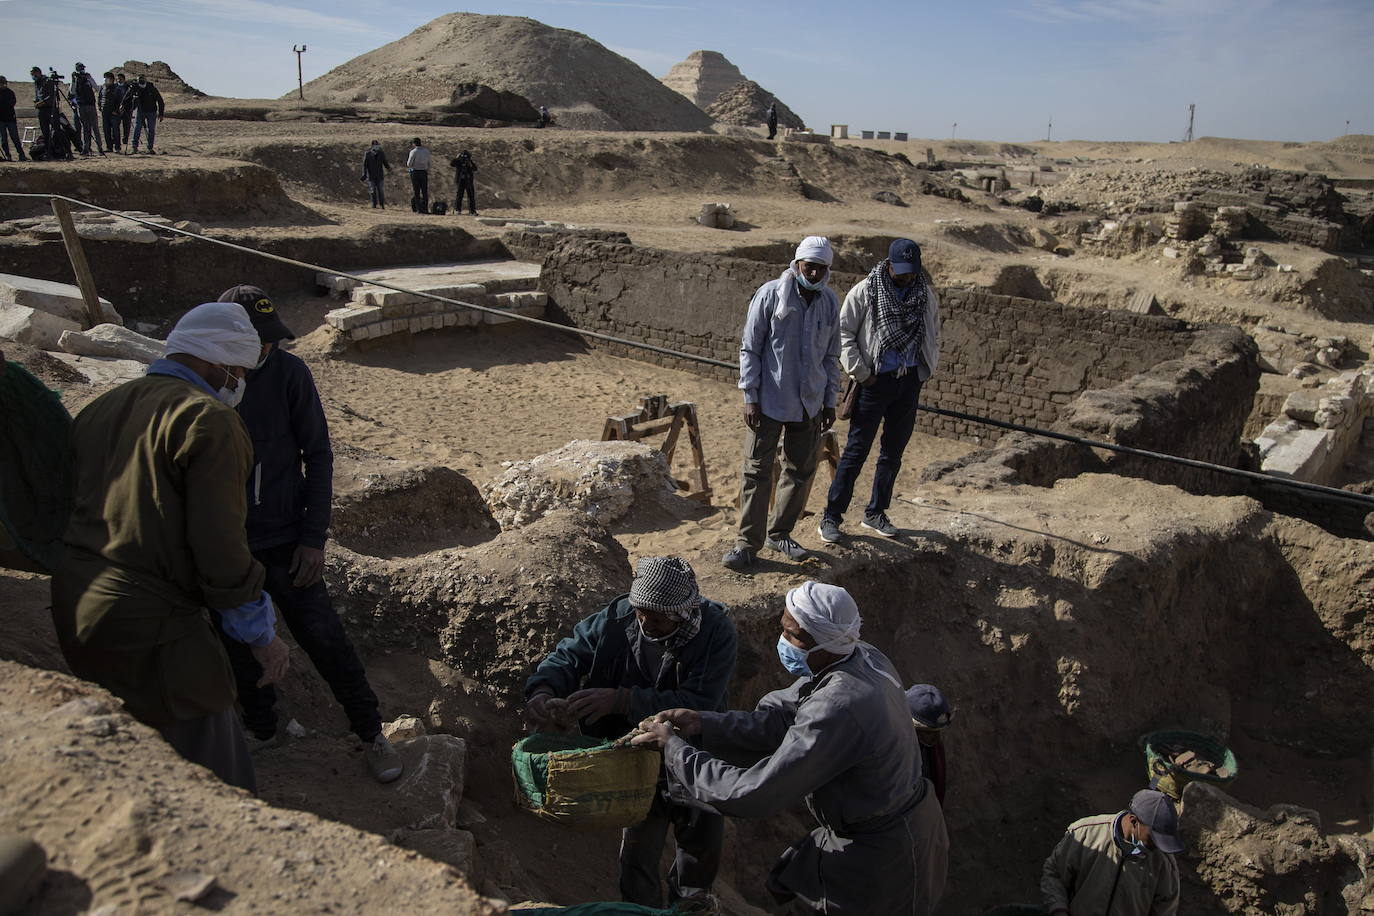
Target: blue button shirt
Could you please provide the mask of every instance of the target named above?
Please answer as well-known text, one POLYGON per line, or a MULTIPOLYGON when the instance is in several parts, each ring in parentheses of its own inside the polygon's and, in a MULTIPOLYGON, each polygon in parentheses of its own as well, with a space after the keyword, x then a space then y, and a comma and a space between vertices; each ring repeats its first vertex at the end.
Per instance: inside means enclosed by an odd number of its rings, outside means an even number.
POLYGON ((739 388, 743 391, 745 403, 758 404, 764 415, 777 422, 799 422, 835 405, 840 383, 838 317, 840 300, 828 286, 817 292, 809 304, 801 296, 791 267, 778 279, 762 285, 751 301, 741 341, 739 388))

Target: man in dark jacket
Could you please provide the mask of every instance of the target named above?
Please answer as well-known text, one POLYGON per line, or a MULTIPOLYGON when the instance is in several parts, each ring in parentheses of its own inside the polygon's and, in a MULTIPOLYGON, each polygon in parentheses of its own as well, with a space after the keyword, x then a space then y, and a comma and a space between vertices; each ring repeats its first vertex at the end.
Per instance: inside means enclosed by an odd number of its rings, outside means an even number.
POLYGON ((106 71, 103 75, 104 81, 99 90, 98 99, 98 107, 101 117, 101 125, 106 149, 112 152, 118 152, 121 148, 120 124, 121 114, 126 87, 117 81, 112 71, 106 71))
POLYGON ((46 148, 51 145, 52 132, 58 112, 59 89, 55 80, 45 75, 40 67, 34 65, 30 72, 34 87, 33 105, 38 115, 40 130, 46 148))
POLYGON ((4 76, 0 76, 0 149, 3 153, 3 161, 10 161, 9 141, 12 137, 18 161, 26 161, 27 157, 20 142, 17 124, 16 108, 17 100, 15 93, 9 88, 7 80, 4 76))
POLYGON ((380 208, 385 209, 384 179, 385 173, 390 171, 391 167, 381 146, 379 141, 374 139, 364 157, 362 165, 362 180, 367 183, 370 193, 372 208, 380 208))
POLYGON ((462 150, 458 156, 451 161, 451 165, 455 170, 455 182, 457 189, 457 196, 453 212, 457 215, 461 210, 465 193, 469 201, 470 215, 477 215, 475 200, 475 173, 478 169, 468 150, 462 150))
POLYGON ((90 156, 92 143, 101 156, 105 155, 97 113, 97 105, 99 89, 93 77, 86 69, 84 63, 77 62, 71 77, 70 101, 77 120, 77 128, 81 137, 80 151, 83 156, 90 156))
MULTIPOLYGON (((401 759, 382 734, 378 703, 356 652, 332 606, 323 576, 332 494, 332 450, 323 409, 309 369, 301 359, 279 348, 280 341, 294 338, 263 289, 242 284, 223 292, 219 301, 240 303, 247 311, 262 342, 262 357, 246 379, 248 388, 238 408, 253 444, 253 464, 248 480, 247 532, 249 549, 266 570, 266 588, 294 638, 329 685, 348 716, 350 726, 366 746, 365 762, 378 782, 393 782, 402 772, 401 759)), ((274 688, 257 686, 261 671, 251 655, 226 642, 238 686, 245 727, 260 742, 275 742, 277 734, 274 688)))
POLYGON ((121 149, 126 154, 130 152, 129 146, 132 127, 133 110, 135 99, 132 85, 128 83, 125 73, 121 71, 115 75, 116 86, 121 94, 118 111, 121 149))
POLYGON ((778 116, 775 102, 771 102, 766 112, 767 124, 769 130, 768 139, 775 139, 778 123, 778 116))
MULTIPOLYGON (((701 598, 691 566, 678 557, 640 559, 630 592, 577 624, 571 637, 563 639, 526 682, 527 709, 537 729, 550 730, 566 717, 578 719, 585 734, 616 738, 628 733, 634 724, 659 711, 680 706, 711 712, 726 709, 726 691, 736 663, 737 634, 725 607, 701 598)), ((668 877, 669 902, 708 892, 719 868, 724 824, 721 815, 670 803, 663 781, 646 820, 624 831, 620 856, 620 891, 625 901, 652 907, 663 907, 659 864, 668 828, 672 826, 678 849, 668 877)))
POLYGON ((142 131, 147 128, 147 145, 149 154, 153 154, 156 129, 156 124, 165 115, 165 103, 159 91, 153 83, 140 74, 135 85, 129 88, 133 98, 131 109, 137 117, 132 140, 132 148, 134 153, 138 152, 142 131))

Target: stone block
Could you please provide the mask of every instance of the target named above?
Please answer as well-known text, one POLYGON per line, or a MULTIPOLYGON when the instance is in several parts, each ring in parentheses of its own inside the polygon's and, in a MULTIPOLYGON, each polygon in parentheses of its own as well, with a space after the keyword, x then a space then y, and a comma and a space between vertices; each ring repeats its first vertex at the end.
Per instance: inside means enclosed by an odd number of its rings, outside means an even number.
POLYGON ((58 350, 62 333, 81 330, 80 324, 32 307, 10 304, 0 304, 0 338, 48 350, 58 350))
POLYGON ((101 324, 87 331, 67 331, 62 333, 59 339, 59 347, 71 354, 136 360, 147 365, 165 355, 165 342, 147 337, 120 325, 110 324, 101 324))
POLYGON ((95 241, 118 241, 148 244, 158 242, 160 237, 154 230, 140 224, 128 222, 121 222, 116 224, 82 223, 77 225, 77 233, 80 238, 95 241))
POLYGON ((469 882, 476 886, 481 877, 474 870, 477 859, 475 853, 476 841, 472 832, 460 829, 428 829, 424 830, 405 831, 396 839, 397 845, 413 850, 430 859, 450 865, 466 876, 469 882))
MULTIPOLYGON (((29 307, 67 320, 83 327, 86 321, 86 309, 80 290, 77 286, 15 275, 0 273, 0 305, 9 304, 29 307)), ((100 297, 99 302, 102 317, 105 322, 122 324, 122 318, 109 301, 100 297)))
POLYGON ((326 314, 326 321, 330 326, 339 330, 348 331, 370 324, 381 318, 381 310, 375 307, 351 306, 332 310, 326 314))
POLYGON ((455 825, 458 808, 462 801, 466 769, 466 741, 453 735, 440 734, 415 737, 397 745, 406 768, 402 776, 394 785, 395 807, 400 819, 405 819, 409 828, 418 830, 433 829, 452 829, 455 825))

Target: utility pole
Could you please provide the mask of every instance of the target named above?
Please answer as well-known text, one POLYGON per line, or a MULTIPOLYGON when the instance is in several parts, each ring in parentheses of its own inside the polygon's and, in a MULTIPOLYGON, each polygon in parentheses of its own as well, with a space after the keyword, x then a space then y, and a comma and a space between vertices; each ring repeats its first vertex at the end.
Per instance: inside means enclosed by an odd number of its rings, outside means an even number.
POLYGON ((301 55, 307 50, 307 46, 303 44, 297 47, 293 44, 293 52, 297 55, 298 61, 298 90, 300 99, 304 101, 303 86, 303 81, 301 59, 301 55))
POLYGON ((957 122, 953 122, 951 132, 951 139, 957 138, 957 122))
POLYGON ((1046 142, 1050 142, 1052 133, 1052 114, 1047 125, 1046 142))
POLYGON ((1189 120, 1187 129, 1184 138, 1185 143, 1192 141, 1194 136, 1194 130, 1195 104, 1189 104, 1189 120))

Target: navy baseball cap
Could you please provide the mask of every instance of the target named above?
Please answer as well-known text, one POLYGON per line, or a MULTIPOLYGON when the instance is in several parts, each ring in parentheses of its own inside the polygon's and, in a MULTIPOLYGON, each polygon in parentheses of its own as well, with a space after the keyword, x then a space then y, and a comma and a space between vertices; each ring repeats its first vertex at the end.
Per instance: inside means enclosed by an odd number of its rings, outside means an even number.
POLYGON ((890 244, 888 255, 893 275, 901 275, 919 271, 921 267, 921 256, 920 247, 911 239, 899 238, 890 244))
POLYGON ((284 339, 295 339, 295 336, 283 322, 276 311, 270 298, 261 288, 250 285, 239 285, 226 290, 219 298, 219 302, 234 302, 243 306, 260 338, 264 344, 278 342, 284 339))
POLYGON ((1145 788, 1136 793, 1132 798, 1129 808, 1130 813, 1149 828, 1154 844, 1160 851, 1171 854, 1183 853, 1184 847, 1178 835, 1178 818, 1175 806, 1171 798, 1162 792, 1145 788))
POLYGON ((928 684, 917 684, 907 690, 906 695, 912 720, 919 726, 932 729, 940 729, 949 724, 952 718, 952 712, 945 697, 936 686, 928 684))

